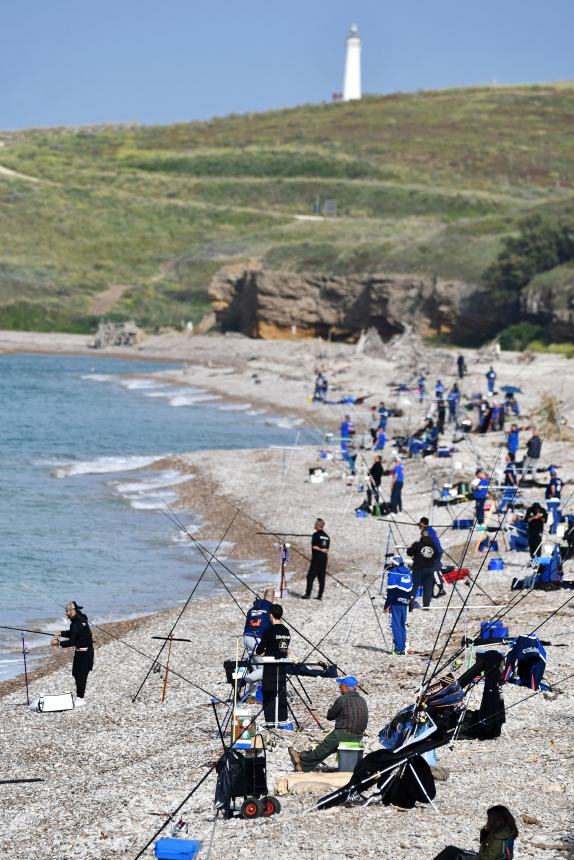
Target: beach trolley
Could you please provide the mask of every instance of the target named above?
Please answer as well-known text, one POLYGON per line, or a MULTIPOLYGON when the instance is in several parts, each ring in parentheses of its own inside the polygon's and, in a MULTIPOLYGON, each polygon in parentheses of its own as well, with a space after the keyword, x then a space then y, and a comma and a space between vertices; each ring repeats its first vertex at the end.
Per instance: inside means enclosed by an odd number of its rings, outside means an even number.
POLYGON ((254 819, 260 817, 267 817, 280 812, 281 806, 276 797, 268 794, 266 767, 266 751, 262 736, 258 734, 252 738, 252 748, 243 750, 233 748, 227 749, 216 766, 218 774, 215 798, 215 808, 222 811, 225 818, 241 817, 247 819, 254 819))

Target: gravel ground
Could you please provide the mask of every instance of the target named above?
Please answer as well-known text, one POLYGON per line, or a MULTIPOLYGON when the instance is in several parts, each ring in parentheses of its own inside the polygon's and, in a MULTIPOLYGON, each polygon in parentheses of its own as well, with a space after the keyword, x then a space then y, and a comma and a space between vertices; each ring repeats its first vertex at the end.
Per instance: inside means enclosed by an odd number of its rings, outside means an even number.
MULTIPOLYGON (((180 608, 150 617, 121 633, 122 643, 97 630, 96 670, 90 675, 86 709, 60 714, 33 714, 22 706, 23 692, 6 686, 1 692, 2 778, 42 777, 42 784, 0 786, 0 847, 7 858, 134 858, 162 821, 160 815, 177 807, 220 754, 209 695, 227 696, 222 660, 234 656, 243 624, 239 608, 227 593, 208 600, 194 600, 181 620, 177 633, 194 641, 174 647, 173 667, 203 691, 178 677, 171 678, 166 705, 161 705, 161 678, 153 673, 135 705, 131 700, 149 666, 145 658, 124 643, 152 655, 157 645, 149 637, 168 631, 180 608)), ((171 464, 195 474, 179 504, 203 514, 198 540, 218 540, 240 508, 227 534, 226 563, 242 579, 242 557, 267 559, 269 583, 277 583, 278 551, 273 539, 256 531, 310 532, 315 515, 324 516, 332 541, 330 577, 323 602, 301 601, 309 539, 293 539, 289 569, 289 592, 283 601, 295 656, 305 658, 310 649, 302 635, 316 643, 341 669, 358 675, 369 696, 368 746, 376 748, 378 731, 400 708, 413 701, 426 665, 424 653, 435 640, 445 601, 434 601, 437 611, 412 613, 409 632, 415 655, 396 659, 387 654, 379 624, 390 641, 378 586, 389 530, 388 523, 354 517, 362 496, 336 463, 327 463, 328 479, 316 485, 308 481, 309 468, 318 463, 316 448, 305 446, 295 450, 207 451, 174 458, 171 464), (372 581, 372 602, 366 594, 336 627, 332 626, 372 581)), ((458 742, 453 750, 439 750, 439 764, 448 770, 448 779, 437 783, 436 809, 424 806, 408 812, 377 806, 314 812, 312 795, 288 795, 278 818, 254 822, 218 821, 211 856, 223 860, 273 852, 284 858, 393 857, 430 858, 448 842, 472 849, 489 804, 505 803, 516 813, 520 834, 516 857, 572 857, 573 780, 572 709, 573 678, 553 702, 538 695, 508 711, 506 731, 497 741, 458 742)), ((386 382, 403 378, 404 369, 383 358, 356 356, 352 348, 338 345, 278 344, 212 338, 220 345, 200 363, 176 373, 193 383, 329 427, 340 421, 343 409, 306 405, 309 382, 318 359, 343 388, 390 398, 386 382)), ((430 483, 473 476, 475 453, 463 442, 452 460, 407 461, 403 516, 394 529, 398 543, 411 543, 419 531, 408 523, 429 512, 437 523, 449 522, 445 509, 431 509, 430 483)), ((526 389, 523 406, 532 411, 545 390, 571 399, 572 375, 566 360, 546 355, 530 365, 518 365, 516 355, 496 363, 500 382, 511 382, 519 372, 526 389)), ((509 599, 509 583, 520 567, 489 573, 485 567, 478 580, 489 596, 475 589, 451 642, 492 614, 492 602, 502 605, 509 599)), ((292 742, 301 750, 320 739, 321 732, 297 698, 291 702, 303 729, 293 734, 274 733, 268 756, 268 781, 291 769, 287 748, 292 742)), ((572 594, 533 592, 509 617, 511 633, 529 632, 572 594)), ((189 835, 208 842, 212 832, 214 779, 210 775, 181 812, 189 824, 189 835)), ((571 644, 574 625, 574 600, 541 629, 542 637, 558 644, 571 644)), ((54 671, 35 680, 34 692, 54 693, 70 689, 69 663, 54 659, 54 671)), ((319 679, 305 683, 320 721, 337 692, 334 681, 319 679)), ((560 462, 564 478, 574 475, 571 445, 546 437, 543 462, 560 462)), ((549 646, 548 678, 560 679, 574 672, 572 650, 549 646)), ((472 439, 485 464, 496 461, 501 434, 472 439)), ((444 534, 444 547, 459 561, 467 533, 449 530, 444 534)), ((487 365, 467 353, 473 374, 464 389, 479 390, 487 365)), ((250 592, 228 573, 226 580, 241 608, 249 608, 250 592)), ((420 419, 417 405, 402 404, 406 417, 389 422, 393 432, 420 419)), ((464 563, 475 572, 484 560, 473 539, 464 563)), ((528 692, 514 687, 504 690, 507 708, 523 699, 528 692)), ((526 564, 527 555, 501 552, 513 565, 526 564)), ((362 406, 353 416, 359 427, 369 409, 362 406)), ((453 357, 439 352, 436 359, 444 368, 453 357)), ((459 612, 448 612, 448 631, 459 612)), ((461 606, 456 593, 449 606, 461 606)))

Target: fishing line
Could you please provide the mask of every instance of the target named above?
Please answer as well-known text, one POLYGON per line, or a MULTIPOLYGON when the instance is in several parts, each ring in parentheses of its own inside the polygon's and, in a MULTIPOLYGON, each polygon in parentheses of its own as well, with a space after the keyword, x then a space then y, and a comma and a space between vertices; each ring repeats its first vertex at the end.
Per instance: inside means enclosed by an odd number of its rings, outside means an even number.
MULTIPOLYGON (((200 576, 194 586, 189 596, 180 611, 170 630, 168 637, 172 636, 178 624, 190 603, 200 584, 204 576, 211 565, 211 561, 232 527, 238 515, 238 511, 236 511, 233 516, 229 524, 225 530, 210 558, 207 562, 200 576)), ((153 670, 152 665, 140 685, 135 695, 132 699, 132 703, 135 703, 148 678, 153 670)), ((161 655, 166 645, 165 641, 160 648, 157 655, 156 662, 161 655)))

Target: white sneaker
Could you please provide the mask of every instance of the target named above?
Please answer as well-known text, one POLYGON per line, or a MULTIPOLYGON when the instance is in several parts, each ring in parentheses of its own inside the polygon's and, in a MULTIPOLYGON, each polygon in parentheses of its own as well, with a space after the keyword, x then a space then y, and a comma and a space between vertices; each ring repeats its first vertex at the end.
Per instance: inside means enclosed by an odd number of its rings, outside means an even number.
POLYGON ((84 698, 76 697, 75 702, 75 708, 81 707, 85 706, 85 702, 84 698))

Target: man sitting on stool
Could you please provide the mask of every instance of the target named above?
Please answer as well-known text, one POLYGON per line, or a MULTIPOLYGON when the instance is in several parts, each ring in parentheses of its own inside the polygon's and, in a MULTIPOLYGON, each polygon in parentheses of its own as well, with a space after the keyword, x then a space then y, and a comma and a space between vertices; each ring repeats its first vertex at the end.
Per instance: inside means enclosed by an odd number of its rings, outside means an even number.
POLYGON ((341 742, 361 742, 368 723, 368 710, 366 701, 360 696, 357 689, 359 683, 356 677, 348 676, 343 678, 336 679, 340 687, 340 694, 326 714, 327 720, 335 720, 335 729, 328 733, 314 749, 306 751, 299 752, 293 747, 287 748, 296 772, 307 772, 312 770, 320 763, 337 750, 341 742))

